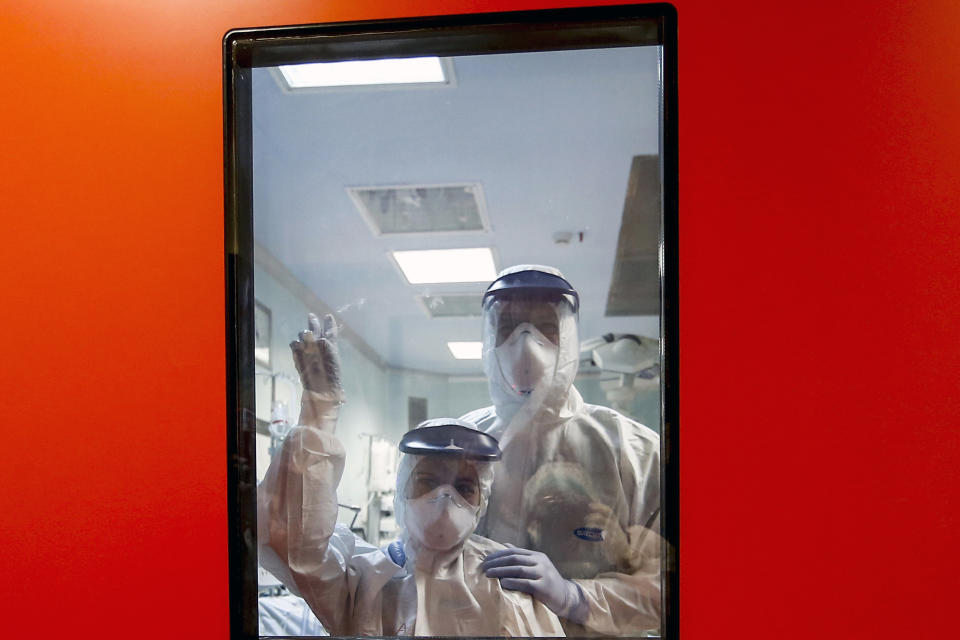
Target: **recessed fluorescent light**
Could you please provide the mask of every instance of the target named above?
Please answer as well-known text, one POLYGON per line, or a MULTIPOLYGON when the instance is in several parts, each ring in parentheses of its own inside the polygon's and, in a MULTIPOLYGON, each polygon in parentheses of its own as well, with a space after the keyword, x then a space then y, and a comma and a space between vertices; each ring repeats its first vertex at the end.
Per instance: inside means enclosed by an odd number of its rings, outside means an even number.
POLYGON ((491 248, 471 248, 467 249, 396 251, 391 253, 410 284, 426 284, 480 282, 490 282, 497 277, 491 248))
POLYGON ((438 57, 408 58, 346 61, 323 63, 311 63, 279 66, 279 70, 290 88, 295 89, 299 88, 372 85, 446 83, 447 81, 443 67, 438 57))
POLYGON ((447 345, 455 359, 468 359, 477 360, 482 359, 482 342, 447 342, 447 345))

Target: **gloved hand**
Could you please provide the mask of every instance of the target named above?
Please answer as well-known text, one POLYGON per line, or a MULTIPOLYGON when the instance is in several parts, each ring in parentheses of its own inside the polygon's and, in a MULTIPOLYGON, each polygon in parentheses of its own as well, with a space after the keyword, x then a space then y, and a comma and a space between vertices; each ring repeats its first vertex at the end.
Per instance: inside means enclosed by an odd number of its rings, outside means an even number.
POLYGON ((337 338, 337 330, 334 318, 330 315, 325 316, 323 327, 315 314, 311 313, 307 316, 309 329, 299 332, 299 338, 290 344, 294 362, 301 379, 304 390, 302 394, 300 424, 317 427, 332 432, 335 426, 340 406, 345 399, 340 379, 340 361, 336 342, 337 338))
POLYGON ((508 548, 489 554, 481 565, 486 577, 499 578, 502 588, 521 591, 529 594, 541 602, 560 617, 580 624, 587 618, 588 608, 584 595, 577 584, 562 577, 554 566, 549 557, 542 553, 508 545, 508 548))

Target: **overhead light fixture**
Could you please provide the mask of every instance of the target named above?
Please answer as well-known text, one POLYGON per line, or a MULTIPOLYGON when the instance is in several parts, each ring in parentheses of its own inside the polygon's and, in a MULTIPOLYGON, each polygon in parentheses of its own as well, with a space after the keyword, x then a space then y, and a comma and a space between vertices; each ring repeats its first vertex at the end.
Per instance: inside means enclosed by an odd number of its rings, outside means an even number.
POLYGON ((447 342, 448 349, 456 359, 464 359, 477 360, 482 359, 482 342, 447 342))
POLYGON ((490 282, 497 278, 492 249, 480 248, 431 250, 396 251, 391 252, 394 259, 410 284, 434 284, 480 282, 490 282))
POLYGON ((280 66, 279 70, 288 86, 292 89, 327 87, 408 84, 443 84, 449 82, 444 67, 439 57, 419 57, 387 59, 343 61, 339 62, 313 63, 280 66))

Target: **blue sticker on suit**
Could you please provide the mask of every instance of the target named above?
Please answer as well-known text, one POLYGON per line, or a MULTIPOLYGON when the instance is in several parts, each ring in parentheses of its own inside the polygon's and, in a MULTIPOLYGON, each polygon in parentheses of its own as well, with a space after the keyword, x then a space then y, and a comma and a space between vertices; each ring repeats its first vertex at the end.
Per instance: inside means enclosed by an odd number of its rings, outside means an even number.
POLYGON ((581 527, 574 530, 574 535, 581 539, 588 541, 599 542, 603 540, 603 530, 599 528, 589 527, 581 527))

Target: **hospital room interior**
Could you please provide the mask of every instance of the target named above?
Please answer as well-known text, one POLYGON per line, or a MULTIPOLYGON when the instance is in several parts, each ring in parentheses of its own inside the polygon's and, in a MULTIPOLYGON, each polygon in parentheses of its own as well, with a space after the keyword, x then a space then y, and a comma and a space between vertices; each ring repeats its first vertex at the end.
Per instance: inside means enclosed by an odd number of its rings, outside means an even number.
MULTIPOLYGON (((262 481, 275 451, 298 420, 302 388, 289 346, 307 326, 308 313, 336 318, 344 400, 335 431, 346 451, 346 467, 338 489, 339 522, 373 545, 383 546, 398 536, 393 504, 400 437, 426 419, 459 416, 492 404, 481 358, 482 296, 499 270, 521 263, 556 267, 579 293, 580 362, 575 384, 585 402, 610 407, 660 433, 661 428, 659 243, 661 218, 659 46, 465 56, 429 60, 433 79, 311 86, 307 66, 256 68, 253 74, 253 191, 257 479, 262 481)), ((261 634, 323 634, 322 629, 271 574, 260 569, 261 634)))

